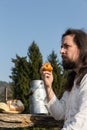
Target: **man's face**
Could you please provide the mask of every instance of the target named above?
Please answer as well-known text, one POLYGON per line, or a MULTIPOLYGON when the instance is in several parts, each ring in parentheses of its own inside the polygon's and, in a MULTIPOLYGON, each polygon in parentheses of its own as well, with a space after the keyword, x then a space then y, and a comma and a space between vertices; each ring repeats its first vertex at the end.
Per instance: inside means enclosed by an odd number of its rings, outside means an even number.
POLYGON ((62 41, 62 44, 60 52, 62 57, 62 61, 64 69, 76 69, 78 66, 79 55, 80 51, 74 41, 73 42, 74 35, 72 36, 73 35, 68 35, 64 37, 62 41))

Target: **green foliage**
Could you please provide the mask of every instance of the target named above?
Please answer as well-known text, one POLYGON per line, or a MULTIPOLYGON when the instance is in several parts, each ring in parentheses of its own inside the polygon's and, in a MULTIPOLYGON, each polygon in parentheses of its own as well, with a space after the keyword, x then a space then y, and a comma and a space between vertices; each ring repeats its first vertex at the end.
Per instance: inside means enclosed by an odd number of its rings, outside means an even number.
POLYGON ((27 53, 29 61, 29 75, 31 80, 38 79, 40 79, 40 71, 39 73, 40 69, 40 68, 42 64, 42 56, 40 52, 39 48, 35 42, 33 41, 31 45, 28 49, 28 53, 27 53))
POLYGON ((26 100, 25 96, 29 90, 29 79, 28 75, 29 71, 28 67, 28 63, 26 59, 26 57, 21 57, 17 55, 16 54, 16 59, 12 59, 12 61, 14 64, 14 68, 12 68, 12 76, 9 77, 11 78, 13 82, 12 81, 14 96, 13 94, 14 98, 19 99, 24 103, 26 109, 24 110, 28 109, 29 105, 28 107, 29 102, 30 101, 26 100))

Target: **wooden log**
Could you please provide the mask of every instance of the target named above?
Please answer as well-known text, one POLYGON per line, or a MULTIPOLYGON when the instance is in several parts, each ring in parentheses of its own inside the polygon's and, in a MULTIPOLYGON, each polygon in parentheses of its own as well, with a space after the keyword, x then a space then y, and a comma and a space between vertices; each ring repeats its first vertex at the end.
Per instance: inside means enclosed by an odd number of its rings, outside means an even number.
POLYGON ((25 128, 32 127, 47 128, 62 128, 63 124, 63 121, 57 121, 52 117, 49 115, 41 115, 35 114, 37 115, 25 114, 5 114, 1 113, 0 116, 0 128, 25 128))

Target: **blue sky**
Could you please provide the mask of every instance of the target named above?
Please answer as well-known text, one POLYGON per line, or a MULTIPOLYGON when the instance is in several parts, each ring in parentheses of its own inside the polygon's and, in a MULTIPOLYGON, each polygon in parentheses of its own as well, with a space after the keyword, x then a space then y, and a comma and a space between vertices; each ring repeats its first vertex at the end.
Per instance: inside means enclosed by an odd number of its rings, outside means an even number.
POLYGON ((59 59, 60 59, 60 48, 61 36, 67 28, 74 28, 81 29, 83 28, 86 32, 87 30, 87 0, 0 0, 0 81, 6 81, 8 82, 12 80, 8 76, 11 75, 11 68, 13 67, 13 63, 11 61, 12 58, 16 58, 16 53, 20 56, 26 56, 28 48, 34 40, 36 42, 43 56, 44 62, 49 54, 54 50, 57 54, 59 59))

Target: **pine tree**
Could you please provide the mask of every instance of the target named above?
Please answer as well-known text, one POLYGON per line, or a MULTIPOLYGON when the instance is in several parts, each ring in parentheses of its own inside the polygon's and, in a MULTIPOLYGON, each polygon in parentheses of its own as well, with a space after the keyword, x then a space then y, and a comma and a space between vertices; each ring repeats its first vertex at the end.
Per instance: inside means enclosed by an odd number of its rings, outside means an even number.
POLYGON ((23 102, 25 107, 25 111, 27 111, 29 108, 29 103, 28 99, 25 98, 25 95, 28 93, 29 89, 29 82, 28 71, 29 73, 28 67, 28 63, 26 59, 26 57, 21 57, 17 55, 16 54, 16 59, 12 59, 13 64, 14 62, 14 67, 12 69, 12 76, 9 77, 12 79, 12 83, 14 95, 14 98, 19 99, 23 102))
POLYGON ((27 53, 29 61, 29 76, 31 80, 35 80, 40 79, 40 68, 42 64, 43 60, 42 61, 42 56, 40 52, 39 48, 35 42, 33 41, 31 45, 28 49, 28 53, 27 53))

